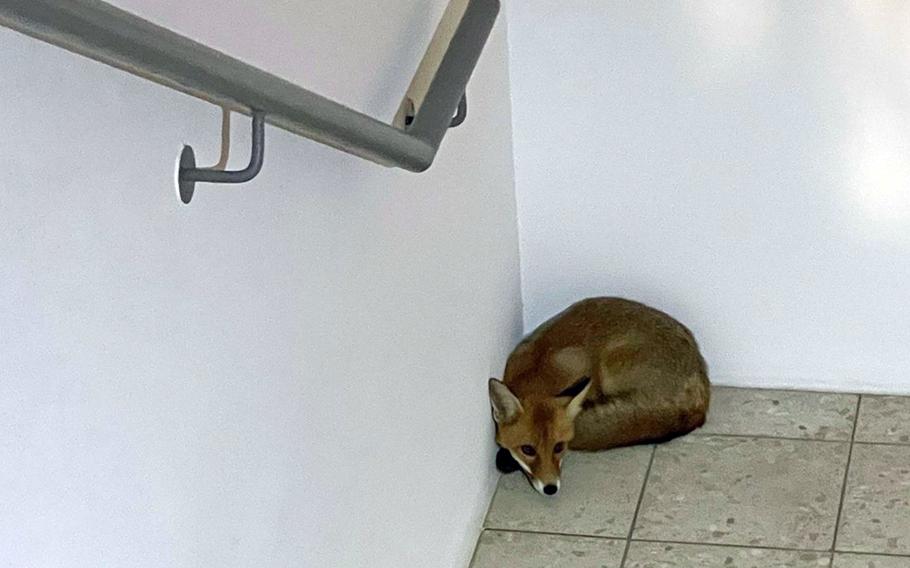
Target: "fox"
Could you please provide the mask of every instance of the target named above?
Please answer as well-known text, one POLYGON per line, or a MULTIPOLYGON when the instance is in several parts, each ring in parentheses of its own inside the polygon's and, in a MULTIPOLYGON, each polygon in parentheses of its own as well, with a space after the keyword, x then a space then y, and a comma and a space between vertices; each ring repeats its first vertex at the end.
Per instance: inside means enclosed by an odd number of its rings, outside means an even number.
POLYGON ((576 302, 535 329, 517 345, 508 358, 502 380, 489 379, 489 395, 496 432, 496 467, 504 473, 522 470, 536 491, 546 496, 554 496, 561 487, 561 464, 569 450, 596 451, 638 444, 663 442, 689 433, 705 424, 710 402, 710 386, 707 365, 690 330, 664 312, 634 301, 616 297, 593 297, 576 302))

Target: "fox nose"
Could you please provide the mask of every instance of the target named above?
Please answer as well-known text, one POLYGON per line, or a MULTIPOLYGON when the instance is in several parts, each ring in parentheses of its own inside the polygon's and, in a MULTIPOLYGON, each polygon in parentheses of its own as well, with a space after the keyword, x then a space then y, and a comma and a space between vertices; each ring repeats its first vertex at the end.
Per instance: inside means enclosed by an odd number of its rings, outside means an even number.
POLYGON ((551 496, 557 493, 558 489, 557 485, 552 484, 548 484, 543 489, 545 494, 551 496))

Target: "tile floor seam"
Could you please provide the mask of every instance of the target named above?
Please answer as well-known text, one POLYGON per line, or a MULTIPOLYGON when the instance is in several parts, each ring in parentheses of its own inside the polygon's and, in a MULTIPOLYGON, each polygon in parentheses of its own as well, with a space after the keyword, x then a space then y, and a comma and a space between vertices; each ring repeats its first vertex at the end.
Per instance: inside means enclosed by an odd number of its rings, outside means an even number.
MULTIPOLYGON (((633 543, 637 542, 685 545, 692 545, 741 549, 745 548, 750 549, 771 550, 789 552, 809 552, 825 554, 831 554, 830 550, 788 547, 779 547, 764 545, 721 543, 667 539, 632 538, 612 537, 579 533, 518 529, 488 528, 483 531, 490 532, 519 533, 524 534, 571 537, 633 543)), ((861 554, 881 554, 879 553, 857 553, 861 554)), ((892 554, 892 556, 904 557, 905 556, 892 554)), ((836 551, 842 553, 847 551, 836 551)))
POLYGON ((863 395, 861 393, 857 398, 856 408, 853 427, 850 440, 853 444, 856 440, 856 435, 860 419, 862 404, 863 395))
MULTIPOLYGON (((481 533, 486 530, 490 530, 488 523, 495 499, 500 490, 500 486, 503 476, 510 474, 505 474, 498 471, 498 476, 496 482, 496 486, 491 496, 490 501, 487 506, 487 510, 483 517, 481 525, 481 533)), ((476 553, 476 546, 475 548, 475 555, 476 553)))
POLYGON ((468 564, 468 568, 471 568, 475 564, 481 544, 481 541, 485 532, 489 530, 482 526, 475 542, 474 548, 472 553, 468 564))
POLYGON ((851 444, 858 445, 888 446, 891 447, 910 447, 910 443, 904 442, 887 442, 865 441, 855 441, 851 444))
POLYGON ((903 554, 884 552, 876 551, 878 552, 862 551, 840 550, 835 550, 832 554, 848 554, 860 556, 877 556, 893 558, 910 559, 910 554, 903 554))
MULTIPOLYGON (((750 391, 781 392, 788 393, 804 393, 824 395, 860 396, 864 393, 859 392, 843 391, 830 391, 814 389, 807 390, 795 388, 756 387, 716 384, 712 382, 712 388, 731 389, 750 391)), ((867 393, 867 396, 910 396, 910 395, 875 395, 867 393)))
POLYGON ((646 471, 643 480, 635 510, 633 514, 629 529, 626 538, 626 545, 620 563, 620 568, 624 568, 632 540, 632 537, 647 486, 648 481, 654 461, 658 445, 654 443, 651 453, 646 471))
POLYGON ((551 531, 510 528, 485 528, 484 531, 495 532, 530 534, 554 536, 560 536, 595 539, 622 542, 628 541, 623 537, 615 537, 582 533, 562 532, 551 531))
POLYGON ((850 470, 852 463, 852 457, 856 434, 860 418, 860 412, 862 401, 862 395, 860 394, 857 400, 853 428, 850 440, 846 465, 842 483, 840 499, 837 512, 835 519, 834 532, 831 548, 833 559, 833 552, 837 550, 837 544, 845 501, 850 470))
MULTIPOLYGON (((843 444, 851 443, 851 440, 847 438, 841 439, 831 439, 805 438, 781 436, 762 435, 752 434, 731 434, 703 432, 691 432, 686 436, 695 438, 716 437, 737 438, 760 439, 780 440, 806 442, 842 443, 843 444)), ((910 445, 910 444, 901 444, 891 443, 891 445, 910 445)))
POLYGON ((787 552, 805 552, 823 554, 833 554, 832 550, 791 547, 780 547, 767 545, 745 544, 693 541, 670 539, 644 538, 632 538, 631 542, 653 543, 664 544, 689 545, 741 549, 750 549, 765 550, 787 552))

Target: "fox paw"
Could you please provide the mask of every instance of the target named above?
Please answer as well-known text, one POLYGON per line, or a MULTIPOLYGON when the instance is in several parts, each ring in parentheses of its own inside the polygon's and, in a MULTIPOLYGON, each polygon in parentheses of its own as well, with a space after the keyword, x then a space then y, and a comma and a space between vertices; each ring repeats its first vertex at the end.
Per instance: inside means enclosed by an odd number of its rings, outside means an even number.
POLYGON ((506 474, 518 471, 520 467, 517 462, 512 456, 509 451, 503 448, 500 448, 497 453, 496 458, 496 466, 499 471, 506 474))

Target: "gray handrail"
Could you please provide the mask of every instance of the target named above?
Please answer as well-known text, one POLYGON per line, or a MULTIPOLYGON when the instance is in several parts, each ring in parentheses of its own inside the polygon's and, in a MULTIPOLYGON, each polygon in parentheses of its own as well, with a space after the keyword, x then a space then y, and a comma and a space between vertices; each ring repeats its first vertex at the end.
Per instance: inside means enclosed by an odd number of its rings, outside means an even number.
POLYGON ((466 86, 493 26, 499 10, 499 0, 451 0, 464 5, 453 33, 436 34, 450 39, 442 57, 437 61, 420 105, 408 125, 400 128, 384 123, 99 0, 0 0, 0 24, 36 38, 235 111, 251 115, 252 109, 263 112, 268 123, 321 143, 381 164, 418 172, 429 168, 464 94, 466 86))

